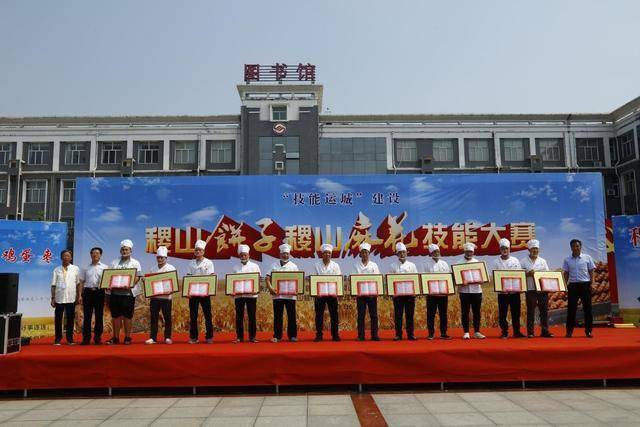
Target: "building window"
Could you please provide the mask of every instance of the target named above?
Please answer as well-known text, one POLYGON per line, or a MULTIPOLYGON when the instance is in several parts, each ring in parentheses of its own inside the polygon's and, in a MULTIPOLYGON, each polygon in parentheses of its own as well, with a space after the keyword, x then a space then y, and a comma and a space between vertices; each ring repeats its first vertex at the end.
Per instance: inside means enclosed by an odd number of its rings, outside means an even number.
POLYGON ((49 143, 28 143, 28 157, 27 161, 28 165, 47 165, 47 156, 49 149, 49 143))
POLYGON ((47 182, 42 180, 35 181, 25 181, 26 190, 25 199, 25 203, 45 203, 46 199, 46 194, 47 182))
POLYGON ((0 146, 0 165, 7 165, 12 155, 12 144, 10 143, 1 143, 0 146))
POLYGON ((0 203, 5 204, 6 204, 7 200, 7 196, 8 182, 6 181, 0 181, 0 203))
POLYGON ((386 138, 382 137, 375 138, 371 137, 364 137, 360 138, 322 138, 319 140, 318 155, 319 157, 318 168, 320 174, 383 174, 387 172, 387 149, 386 138))
POLYGON ((123 142, 101 142, 101 163, 104 165, 117 165, 121 164, 122 160, 122 152, 123 142))
POLYGON ((62 202, 74 202, 75 200, 75 190, 76 188, 75 181, 69 180, 63 180, 62 183, 62 202))
POLYGON ((561 148, 561 139, 550 139, 546 138, 544 139, 538 139, 539 147, 539 153, 543 161, 556 161, 554 162, 562 161, 561 148))
POLYGON ((174 147, 174 163, 179 164, 191 164, 196 163, 196 154, 197 142, 191 141, 176 141, 174 147))
POLYGON ((601 162, 602 160, 601 148, 603 139, 601 138, 576 138, 577 160, 587 162, 601 162))
POLYGON ((417 153, 417 144, 415 140, 395 140, 396 148, 396 161, 399 163, 413 163, 417 162, 418 158, 417 153))
POLYGON ((449 140, 442 141, 433 141, 432 149, 433 151, 433 158, 434 162, 452 162, 454 154, 453 141, 449 140))
POLYGON ((272 121, 287 121, 287 106, 272 106, 272 121))
POLYGON ((140 142, 138 147, 137 154, 137 162, 140 164, 158 164, 159 160, 160 144, 157 142, 140 142))
POLYGON ((215 164, 229 164, 233 162, 232 156, 233 154, 233 141, 211 141, 210 150, 210 163, 215 164))
POLYGON ((620 149, 620 154, 622 159, 627 159, 635 156, 633 130, 631 130, 618 137, 618 142, 620 149))
POLYGON ((506 138, 501 140, 503 151, 503 161, 508 162, 520 162, 524 161, 525 155, 525 150, 524 148, 525 140, 523 139, 506 138))
POLYGON ((619 157, 618 156, 618 147, 616 138, 609 138, 609 148, 611 165, 615 165, 618 161, 619 157))
POLYGON ((86 145, 83 143, 65 143, 64 158, 64 165, 80 165, 86 163, 86 145))
POLYGON ((490 157, 489 150, 489 141, 485 140, 468 139, 467 142, 468 146, 469 160, 471 162, 488 162, 490 157))
POLYGON ((624 196, 633 196, 636 194, 635 177, 635 171, 630 171, 625 173, 621 176, 623 184, 624 192, 624 196))

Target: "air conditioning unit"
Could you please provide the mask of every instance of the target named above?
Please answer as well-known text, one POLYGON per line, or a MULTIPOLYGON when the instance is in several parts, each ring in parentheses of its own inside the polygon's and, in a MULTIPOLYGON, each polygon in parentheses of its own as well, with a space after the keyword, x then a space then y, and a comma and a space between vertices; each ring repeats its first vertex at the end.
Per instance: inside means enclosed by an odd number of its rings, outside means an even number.
POLYGON ((8 162, 8 174, 11 176, 16 176, 21 174, 23 165, 25 164, 25 161, 20 159, 13 159, 8 162))
POLYGON ((427 156, 422 158, 421 163, 421 172, 424 174, 429 174, 433 173, 433 166, 432 157, 427 156))
POLYGON ((541 156, 537 155, 532 155, 529 157, 530 163, 530 168, 531 172, 542 172, 543 170, 543 161, 541 156))
POLYGON ((275 161, 274 164, 274 170, 277 171, 284 171, 285 163, 282 161, 275 161))
POLYGON ((129 176, 133 175, 133 171, 134 167, 135 159, 131 158, 127 158, 122 161, 121 168, 121 174, 124 176, 129 176))
POLYGON ((614 196, 616 195, 616 191, 613 189, 607 189, 606 191, 606 195, 609 196, 614 196))

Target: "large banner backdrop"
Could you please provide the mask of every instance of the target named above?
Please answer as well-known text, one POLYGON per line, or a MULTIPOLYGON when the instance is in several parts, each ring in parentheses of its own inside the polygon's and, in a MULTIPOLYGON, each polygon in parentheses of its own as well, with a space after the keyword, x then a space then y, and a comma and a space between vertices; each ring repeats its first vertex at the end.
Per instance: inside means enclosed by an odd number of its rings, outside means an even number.
POLYGON ((50 222, 0 220, 0 273, 19 273, 18 311, 23 314, 22 321, 22 336, 53 335, 53 310, 50 305, 51 290, 50 286, 53 268, 60 263, 59 253, 65 248, 67 240, 67 224, 50 222))
POLYGON ((640 261, 640 215, 632 215, 628 216, 616 216, 612 217, 614 240, 617 277, 620 310, 625 322, 638 322, 640 319, 640 303, 637 298, 640 297, 640 275, 639 271, 640 261))
MULTIPOLYGON (((534 237, 541 241, 541 254, 553 269, 561 267, 563 258, 569 254, 569 239, 576 238, 583 240, 585 251, 599 261, 599 271, 602 281, 594 291, 596 313, 609 314, 610 306, 606 269, 604 212, 601 174, 590 173, 570 174, 524 174, 316 176, 227 176, 185 177, 95 178, 77 179, 75 257, 79 265, 89 263, 89 249, 96 245, 104 248, 106 263, 118 257, 120 240, 128 237, 134 241, 134 254, 147 272, 154 264, 156 247, 163 245, 169 248, 169 260, 183 275, 197 239, 207 240, 206 256, 212 260, 221 280, 237 261, 237 246, 244 243, 252 247, 251 256, 260 266, 264 275, 278 258, 278 247, 283 241, 290 242, 295 263, 309 275, 320 258, 319 250, 321 243, 328 242, 335 246, 334 257, 346 275, 352 272, 360 242, 371 243, 373 259, 385 274, 394 258, 394 243, 401 241, 407 245, 410 258, 421 269, 428 254, 427 247, 431 242, 439 244, 446 261, 453 264, 461 259, 463 243, 476 242, 478 258, 489 261, 499 254, 498 241, 504 237, 511 241, 514 255, 521 258, 527 255, 526 242, 534 237)), ((216 330, 233 330, 234 308, 231 298, 219 294, 213 301, 216 330)), ((258 321, 260 330, 272 329, 273 320, 270 296, 262 294, 258 306, 258 321)), ((304 296, 298 304, 300 330, 313 330, 313 301, 304 296)), ((497 324, 497 303, 492 288, 487 286, 482 321, 487 325, 497 324)), ((188 327, 188 305, 180 296, 174 299, 175 329, 185 332, 188 327)), ((355 305, 346 297, 340 304, 341 329, 355 328, 355 305)), ((392 328, 392 302, 386 296, 379 306, 381 328, 392 328)), ((137 306, 134 322, 136 330, 147 330, 148 306, 142 299, 137 306)), ((565 315, 566 299, 559 293, 551 298, 552 319, 561 320, 565 315)), ((450 303, 450 323, 459 325, 459 304, 456 296, 450 303)), ((417 326, 424 327, 424 303, 416 310, 417 326)))

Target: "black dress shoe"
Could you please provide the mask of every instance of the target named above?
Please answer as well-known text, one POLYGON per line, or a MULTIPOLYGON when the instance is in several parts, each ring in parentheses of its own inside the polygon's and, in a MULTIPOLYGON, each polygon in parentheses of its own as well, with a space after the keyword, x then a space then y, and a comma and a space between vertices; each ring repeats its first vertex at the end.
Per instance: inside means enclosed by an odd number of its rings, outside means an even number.
POLYGON ((318 335, 314 338, 314 342, 319 342, 323 341, 323 337, 322 336, 318 336, 318 335))
POLYGON ((373 341, 380 341, 380 338, 378 336, 372 337, 371 341, 372 340, 373 341))
POLYGON ((593 334, 590 332, 589 332, 585 334, 587 338, 594 338, 593 334))
POLYGON ((567 332, 565 336, 565 338, 572 338, 572 333, 567 332))
POLYGON ((513 337, 516 338, 523 338, 526 336, 520 332, 516 332, 518 333, 514 333, 513 337))
POLYGON ((357 340, 360 341, 365 341, 365 338, 363 337, 358 337, 357 340))
POLYGON ((553 338, 554 336, 555 335, 549 332, 542 332, 540 336, 540 337, 547 338, 553 338))
POLYGON ((452 338, 452 337, 446 334, 440 336, 440 339, 445 340, 451 340, 452 338))
POLYGON ((402 337, 398 336, 394 336, 393 340, 396 341, 402 340, 402 337))
POLYGON ((416 341, 418 339, 414 336, 410 336, 409 335, 408 340, 412 341, 416 341))
POLYGON ((501 339, 508 339, 508 334, 502 333, 501 335, 501 339))
POLYGON ((342 339, 338 336, 334 336, 336 337, 332 337, 332 340, 336 342, 342 341, 340 340, 342 339))
POLYGON ((86 346, 90 344, 90 341, 86 340, 88 341, 83 340, 80 344, 82 346, 86 346))

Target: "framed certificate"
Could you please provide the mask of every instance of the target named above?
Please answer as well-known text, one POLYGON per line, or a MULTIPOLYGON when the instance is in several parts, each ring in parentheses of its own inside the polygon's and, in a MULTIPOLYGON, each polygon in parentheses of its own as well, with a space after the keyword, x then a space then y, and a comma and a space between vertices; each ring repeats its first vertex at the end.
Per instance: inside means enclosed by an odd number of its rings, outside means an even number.
POLYGON ((560 271, 534 271, 533 277, 537 292, 566 292, 567 290, 566 284, 564 280, 563 273, 560 271))
POLYGON ((100 285, 100 289, 129 289, 133 287, 136 281, 137 269, 133 268, 128 269, 104 269, 102 275, 100 285))
POLYGON ((217 275, 213 274, 214 275, 189 275, 183 277, 182 297, 204 297, 216 295, 217 287, 217 275))
POLYGON ((354 274, 350 276, 351 295, 358 296, 379 296, 384 295, 384 282, 382 274, 354 274))
POLYGON ((254 295, 260 292, 260 274, 256 272, 257 273, 234 273, 226 275, 226 294, 234 296, 254 295))
POLYGON ((395 274, 386 274, 387 294, 391 296, 413 296, 421 294, 420 283, 420 275, 417 273, 399 273, 395 274))
POLYGON ((451 266, 455 285, 479 285, 489 281, 485 262, 480 261, 471 263, 457 264, 451 266))
POLYGON ((275 290, 277 295, 287 295, 291 296, 299 294, 304 294, 304 272, 300 271, 273 271, 271 274, 271 282, 272 286, 275 290))
POLYGON ((309 275, 310 283, 310 292, 311 296, 320 297, 336 297, 344 295, 343 288, 343 276, 339 275, 309 275))
POLYGON ((149 274, 144 276, 144 293, 147 298, 155 296, 169 295, 179 291, 177 271, 174 271, 149 274))
POLYGON ((497 292, 506 293, 516 293, 525 292, 527 287, 526 284, 526 274, 524 270, 494 270, 493 273, 494 290, 497 292))
POLYGON ((436 296, 453 295, 455 291, 452 273, 421 273, 422 293, 428 295, 436 296))

